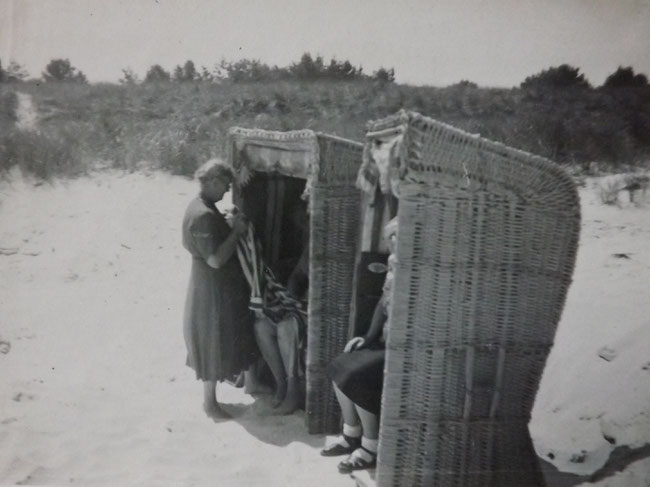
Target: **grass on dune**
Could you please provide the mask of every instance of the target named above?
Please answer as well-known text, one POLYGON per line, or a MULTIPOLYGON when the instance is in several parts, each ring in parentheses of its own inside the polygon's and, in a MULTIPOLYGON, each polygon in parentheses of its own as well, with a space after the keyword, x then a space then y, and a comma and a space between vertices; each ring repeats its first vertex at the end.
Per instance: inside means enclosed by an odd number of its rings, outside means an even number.
POLYGON ((618 100, 599 91, 534 93, 518 89, 492 89, 460 84, 445 88, 418 87, 362 80, 358 81, 284 81, 241 83, 145 83, 137 85, 58 83, 24 83, 5 88, 0 97, 1 118, 0 165, 5 170, 16 165, 41 178, 82 173, 101 162, 112 167, 134 169, 144 164, 179 174, 190 175, 201 162, 209 157, 225 155, 225 136, 231 126, 277 130, 311 129, 363 141, 367 121, 387 116, 402 108, 414 110, 473 133, 565 163, 588 164, 592 159, 617 164, 632 163, 649 153, 650 141, 644 127, 650 128, 650 90, 632 92, 635 102, 625 98, 618 100), (15 90, 30 94, 38 112, 38 130, 29 133, 15 130, 15 90))

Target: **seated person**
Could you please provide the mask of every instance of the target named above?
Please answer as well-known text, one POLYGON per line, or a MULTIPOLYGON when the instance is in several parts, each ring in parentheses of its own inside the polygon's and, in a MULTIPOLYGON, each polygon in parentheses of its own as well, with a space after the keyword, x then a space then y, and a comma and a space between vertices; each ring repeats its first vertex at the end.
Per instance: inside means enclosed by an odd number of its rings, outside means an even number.
POLYGON ((251 287, 251 300, 250 307, 255 313, 255 334, 259 348, 273 375, 276 385, 275 395, 272 404, 279 414, 290 414, 300 407, 302 400, 299 378, 304 374, 301 354, 306 332, 306 308, 300 300, 304 295, 308 284, 307 268, 308 260, 308 247, 306 247, 289 279, 288 286, 292 293, 279 283, 267 265, 262 261, 259 242, 254 235, 252 225, 249 224, 249 231, 238 243, 238 255, 245 275, 251 287))
POLYGON ((304 299, 308 284, 308 248, 305 248, 297 265, 290 277, 287 286, 289 295, 297 301, 274 305, 265 305, 263 312, 256 312, 255 334, 260 350, 273 375, 276 385, 276 390, 272 404, 279 414, 290 414, 300 407, 302 400, 299 384, 300 377, 304 375, 304 367, 302 353, 304 346, 306 330, 306 307, 304 299))
POLYGON ((386 321, 390 312, 390 304, 397 226, 397 219, 395 218, 386 225, 384 233, 391 253, 388 270, 381 298, 375 308, 368 331, 364 336, 352 338, 346 345, 343 352, 330 363, 327 369, 328 377, 332 380, 335 394, 341 408, 343 417, 343 429, 341 437, 334 443, 324 448, 320 454, 324 456, 350 455, 339 464, 338 468, 341 473, 349 473, 355 470, 375 467, 378 447, 379 418, 383 381, 383 373, 385 354, 384 338, 386 321))

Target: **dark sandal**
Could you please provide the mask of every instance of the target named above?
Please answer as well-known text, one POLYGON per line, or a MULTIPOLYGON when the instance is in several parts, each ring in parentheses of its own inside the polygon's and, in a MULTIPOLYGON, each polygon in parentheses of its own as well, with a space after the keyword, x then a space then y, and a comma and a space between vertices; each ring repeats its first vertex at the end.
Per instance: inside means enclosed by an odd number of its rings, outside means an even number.
POLYGON ((356 470, 371 469, 376 467, 377 454, 368 450, 363 447, 358 447, 367 453, 373 458, 370 460, 366 460, 359 456, 355 456, 353 452, 348 458, 342 461, 338 465, 338 472, 345 474, 350 473, 356 470))
POLYGON ((360 438, 351 437, 344 435, 342 436, 347 442, 349 446, 345 446, 338 442, 324 448, 320 452, 321 456, 331 457, 335 456, 348 455, 352 453, 355 450, 360 447, 361 443, 360 438))

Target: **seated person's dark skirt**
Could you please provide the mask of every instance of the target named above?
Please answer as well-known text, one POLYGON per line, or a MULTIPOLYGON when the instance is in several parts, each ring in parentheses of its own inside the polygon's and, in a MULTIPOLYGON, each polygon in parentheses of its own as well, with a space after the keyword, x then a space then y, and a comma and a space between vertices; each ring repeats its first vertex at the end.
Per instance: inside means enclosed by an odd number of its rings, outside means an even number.
POLYGON ((327 375, 350 400, 362 408, 376 415, 380 414, 381 399, 383 384, 383 373, 385 358, 384 344, 375 343, 370 347, 338 355, 327 367, 327 375))

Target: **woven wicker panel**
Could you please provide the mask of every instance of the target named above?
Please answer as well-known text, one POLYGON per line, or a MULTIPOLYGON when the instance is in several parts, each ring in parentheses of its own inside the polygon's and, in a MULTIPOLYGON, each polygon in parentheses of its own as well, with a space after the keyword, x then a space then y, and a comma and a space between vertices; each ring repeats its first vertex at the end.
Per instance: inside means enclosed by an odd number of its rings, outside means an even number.
POLYGON ((510 349, 495 346, 433 347, 425 342, 418 342, 407 346, 391 348, 387 351, 387 364, 385 374, 385 387, 390 391, 397 391, 404 397, 427 400, 426 405, 420 400, 398 401, 385 401, 382 405, 382 415, 400 420, 438 422, 452 419, 462 421, 468 408, 472 418, 479 420, 495 419, 528 421, 540 377, 538 373, 545 363, 549 347, 537 347, 510 349), (466 386, 471 380, 471 390, 466 386), (467 399, 471 400, 470 404, 465 403, 467 399))
POLYGON ((382 433, 380 439, 384 449, 388 444, 395 452, 396 461, 393 466, 380 461, 377 468, 377 484, 406 486, 493 487, 541 487, 545 485, 542 474, 537 469, 535 453, 527 431, 527 422, 496 423, 492 422, 475 422, 471 423, 457 422, 434 423, 426 422, 393 422, 382 420, 382 433))
POLYGON ((306 417, 309 433, 334 433, 340 431, 340 409, 325 371, 329 362, 342 351, 349 336, 350 308, 353 292, 353 276, 360 223, 360 191, 353 185, 361 162, 362 144, 318 133, 320 158, 318 176, 312 187, 311 210, 309 320, 307 340, 306 417))
POLYGON ((369 132, 403 129, 398 240, 392 311, 388 335, 377 476, 378 485, 494 486, 513 485, 543 485, 527 426, 538 385, 555 334, 574 267, 579 231, 579 202, 574 184, 558 167, 548 161, 460 131, 417 114, 403 113, 369 126, 369 132))

